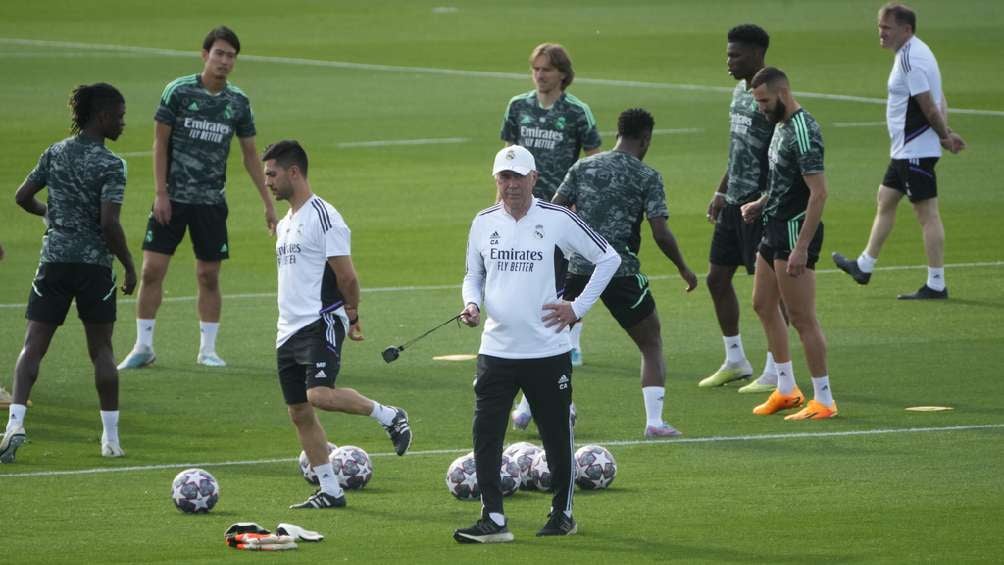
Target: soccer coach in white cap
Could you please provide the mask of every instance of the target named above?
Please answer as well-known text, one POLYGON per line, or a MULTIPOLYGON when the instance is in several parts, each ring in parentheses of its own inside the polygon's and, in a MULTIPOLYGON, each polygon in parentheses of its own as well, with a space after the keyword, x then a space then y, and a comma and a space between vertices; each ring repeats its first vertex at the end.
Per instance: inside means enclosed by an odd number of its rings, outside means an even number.
POLYGON ((473 429, 474 452, 482 502, 482 516, 472 527, 456 530, 453 537, 460 543, 504 542, 513 540, 504 515, 499 473, 503 443, 511 407, 518 390, 522 390, 529 401, 539 429, 552 478, 553 497, 549 519, 537 535, 568 535, 576 533, 576 524, 572 516, 574 480, 574 440, 568 412, 571 401, 571 345, 566 328, 582 318, 599 297, 620 264, 620 257, 607 241, 566 208, 537 199, 531 194, 538 177, 532 153, 520 146, 507 146, 497 153, 492 170, 501 201, 477 214, 472 222, 467 249, 461 320, 471 328, 479 324, 483 307, 486 317, 478 356, 473 429), (578 253, 597 265, 589 281, 574 303, 562 300, 567 256, 578 253))

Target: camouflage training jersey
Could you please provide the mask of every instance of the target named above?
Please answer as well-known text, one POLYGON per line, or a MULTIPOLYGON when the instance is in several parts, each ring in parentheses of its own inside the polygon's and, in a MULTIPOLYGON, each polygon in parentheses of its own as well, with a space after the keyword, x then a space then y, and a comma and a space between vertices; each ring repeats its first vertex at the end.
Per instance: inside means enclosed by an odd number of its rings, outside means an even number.
MULTIPOLYGON (((663 181, 659 173, 632 155, 619 151, 608 151, 579 160, 569 170, 557 193, 563 197, 569 205, 574 204, 579 217, 605 238, 621 256, 621 264, 614 277, 631 276, 639 273, 640 263, 637 256, 641 241, 640 232, 642 221, 647 218, 668 217, 663 181)), ((569 273, 585 275, 592 273, 593 265, 579 255, 572 255, 569 267, 569 273)))
POLYGON ((747 89, 745 80, 739 82, 734 90, 730 110, 730 138, 726 200, 727 204, 738 205, 756 199, 767 187, 768 164, 767 153, 774 130, 774 125, 759 111, 751 91, 747 89))
POLYGON ((80 135, 53 144, 43 152, 36 167, 27 175, 26 182, 36 186, 48 187, 47 207, 48 227, 43 238, 40 263, 84 263, 112 267, 112 255, 102 236, 101 221, 101 202, 123 203, 126 182, 126 162, 106 148, 102 142, 80 135))
POLYGON ((191 204, 220 204, 225 202, 226 163, 233 133, 242 138, 255 136, 256 132, 249 100, 241 90, 229 83, 215 96, 203 87, 200 74, 195 74, 179 78, 168 84, 163 93, 155 117, 156 121, 173 127, 170 139, 167 184, 168 195, 172 201, 191 204))
POLYGON ((798 219, 805 213, 810 192, 804 180, 803 175, 823 172, 823 141, 820 127, 813 117, 803 109, 798 109, 787 122, 782 122, 776 127, 769 150, 769 196, 764 211, 764 217, 784 221, 798 219))
POLYGON ((523 146, 533 154, 539 177, 533 192, 534 196, 550 202, 570 166, 577 161, 581 150, 591 150, 599 147, 602 142, 589 106, 571 94, 563 93, 549 109, 540 108, 535 90, 513 97, 509 102, 504 117, 501 130, 501 139, 506 142, 523 146))

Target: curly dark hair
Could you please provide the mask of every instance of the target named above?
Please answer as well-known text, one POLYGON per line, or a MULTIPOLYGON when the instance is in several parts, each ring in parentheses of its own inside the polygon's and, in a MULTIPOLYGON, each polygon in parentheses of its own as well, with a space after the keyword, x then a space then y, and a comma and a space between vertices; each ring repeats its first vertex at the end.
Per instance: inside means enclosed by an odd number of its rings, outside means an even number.
POLYGON ((88 123, 100 112, 111 110, 117 105, 125 102, 123 95, 113 86, 107 83, 97 83, 88 85, 79 85, 71 93, 68 104, 72 113, 70 132, 78 135, 88 123))
POLYGON ((770 39, 768 33, 762 28, 754 24, 741 24, 730 29, 727 36, 728 42, 733 43, 741 43, 752 46, 762 48, 765 54, 769 46, 770 39))
POLYGON ((637 139, 641 139, 646 132, 653 130, 655 122, 651 114, 647 111, 641 108, 633 108, 623 111, 618 118, 618 136, 624 138, 637 139))

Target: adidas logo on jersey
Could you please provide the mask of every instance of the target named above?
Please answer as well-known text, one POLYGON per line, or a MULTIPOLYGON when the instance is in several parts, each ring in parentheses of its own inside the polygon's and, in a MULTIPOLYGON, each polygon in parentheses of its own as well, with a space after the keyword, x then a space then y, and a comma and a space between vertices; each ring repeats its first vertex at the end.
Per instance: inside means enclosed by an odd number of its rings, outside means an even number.
POLYGON ((489 244, 495 246, 493 245, 498 245, 500 240, 500 236, 498 232, 494 231, 490 236, 490 239, 489 244))

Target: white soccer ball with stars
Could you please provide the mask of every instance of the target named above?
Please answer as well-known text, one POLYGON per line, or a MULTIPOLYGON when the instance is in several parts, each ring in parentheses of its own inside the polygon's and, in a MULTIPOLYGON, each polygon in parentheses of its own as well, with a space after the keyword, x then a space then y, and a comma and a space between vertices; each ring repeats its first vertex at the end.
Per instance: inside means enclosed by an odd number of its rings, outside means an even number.
MULTIPOLYGON (((305 452, 301 450, 299 457, 299 468, 304 479, 309 483, 313 485, 319 485, 319 480, 314 472, 305 452)), ((328 451, 329 459, 332 452, 337 449, 336 445, 328 441, 328 451)))
POLYGON ((476 500, 480 498, 480 489, 478 485, 475 463, 473 452, 472 452, 455 459, 449 466, 445 478, 447 488, 453 496, 460 500, 476 500))
POLYGON ((542 450, 534 456, 530 468, 530 483, 541 491, 548 491, 551 489, 552 479, 551 473, 549 469, 545 452, 542 450))
POLYGON ((575 454, 576 476, 575 482, 581 488, 589 490, 607 488, 615 479, 617 471, 617 463, 608 449, 598 445, 586 445, 577 450, 575 454))
POLYGON ((373 475, 373 467, 370 457, 363 449, 350 445, 337 448, 331 453, 329 458, 334 472, 342 488, 350 490, 363 488, 371 479, 373 475))
POLYGON ((178 473, 172 483, 172 499, 175 506, 184 513, 205 513, 210 511, 218 502, 220 490, 218 482, 211 474, 204 470, 196 468, 191 468, 178 473))
POLYGON ((520 468, 521 482, 521 488, 525 488, 532 489, 537 488, 532 483, 530 470, 533 459, 537 454, 542 452, 541 448, 529 442, 518 442, 510 446, 504 451, 504 455, 514 459, 520 468))

